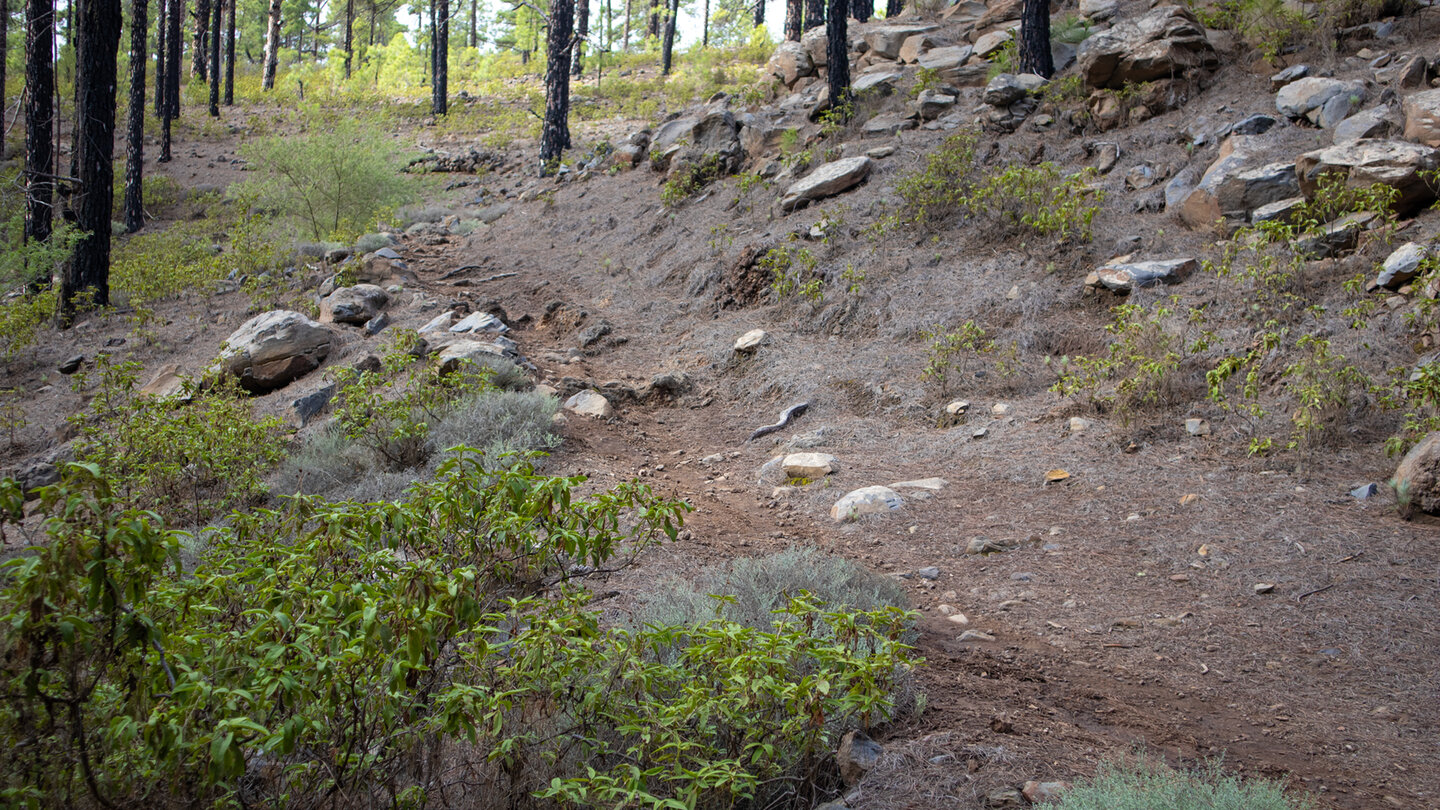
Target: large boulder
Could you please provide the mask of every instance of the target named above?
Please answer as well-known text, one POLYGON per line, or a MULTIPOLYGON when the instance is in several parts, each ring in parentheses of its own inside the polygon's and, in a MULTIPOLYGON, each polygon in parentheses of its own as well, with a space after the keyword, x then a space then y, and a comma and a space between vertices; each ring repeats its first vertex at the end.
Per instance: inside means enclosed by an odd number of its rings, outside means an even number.
POLYGON ((1152 286, 1158 284, 1173 284, 1181 281, 1199 266, 1195 258, 1178 259, 1137 262, 1110 262, 1092 272, 1086 279, 1086 285, 1094 289, 1105 289, 1121 295, 1127 294, 1136 288, 1152 286))
POLYGON ((238 379, 241 386, 252 393, 264 393, 281 388, 317 368, 329 354, 333 343, 333 335, 329 329, 299 313, 285 310, 276 310, 255 316, 243 324, 227 338, 218 358, 219 367, 238 379))
POLYGON ((1219 65, 1219 57, 1206 36, 1205 29, 1188 10, 1175 6, 1163 6, 1152 10, 1137 19, 1123 21, 1111 29, 1091 36, 1081 44, 1078 54, 1079 69, 1086 85, 1092 88, 1120 88, 1129 84, 1165 78, 1177 78, 1199 71, 1213 69, 1219 65))
POLYGON ((1194 229, 1212 228, 1223 219, 1226 230, 1246 224, 1254 210, 1271 203, 1297 196, 1300 190, 1292 163, 1272 163, 1257 167, 1248 167, 1249 157, 1244 151, 1236 151, 1212 164, 1186 198, 1180 209, 1181 219, 1194 229))
POLYGON ((793 183, 779 199, 781 208, 786 211, 792 211, 814 201, 841 193, 862 182, 869 175, 874 163, 869 157, 859 156, 839 160, 821 165, 809 175, 793 183))
POLYGON ((937 31, 938 25, 924 23, 915 24, 890 24, 875 26, 865 33, 864 39, 868 47, 868 52, 880 57, 893 60, 899 57, 901 48, 910 37, 937 31))
POLYGON ((1404 141, 1368 139, 1304 153, 1296 160, 1296 173, 1301 190, 1307 198, 1313 198, 1324 175, 1333 174, 1343 177, 1347 187, 1363 189, 1377 183, 1395 188, 1398 194, 1393 208, 1400 213, 1407 213, 1435 199, 1435 190, 1420 174, 1440 168, 1440 152, 1433 148, 1404 141))
POLYGON ((900 509, 903 505, 903 500, 900 495, 888 487, 876 485, 862 488, 849 492, 835 503, 830 510, 831 518, 837 522, 848 522, 866 514, 878 514, 900 509))
POLYGON ((1353 143, 1362 139, 1387 138, 1399 130, 1393 110, 1387 105, 1382 104, 1370 108, 1348 118, 1334 127, 1332 143, 1338 145, 1353 143))
POLYGON ((828 38, 827 27, 823 24, 803 32, 800 43, 809 56, 813 64, 817 67, 823 67, 828 66, 828 38))
POLYGON ((793 86, 799 78, 815 75, 815 66, 809 54, 799 42, 785 41, 777 46, 766 66, 766 73, 779 79, 787 86, 793 86))
POLYGON ((949 40, 931 33, 921 33, 907 37, 898 52, 897 58, 900 63, 905 64, 916 63, 922 55, 932 49, 952 45, 949 40))
POLYGON ((380 312, 389 302, 389 294, 381 287, 371 284, 358 284, 338 289, 327 296, 320 303, 320 323, 341 323, 355 325, 363 325, 380 312))
POLYGON ((1401 516, 1408 520, 1414 516, 1416 511, 1440 516, 1440 431, 1428 435, 1404 457, 1389 483, 1394 491, 1401 516))
POLYGON ((746 154, 741 142, 739 123, 733 114, 720 107, 700 110, 661 125, 656 131, 651 143, 652 167, 658 170, 669 170, 672 174, 687 166, 697 166, 714 161, 714 170, 723 176, 739 171, 746 154))
POLYGON ((1376 286, 1394 290, 1413 280, 1421 271, 1421 265, 1431 257, 1431 249, 1425 244, 1409 242, 1394 251, 1386 258, 1376 279, 1376 286))
POLYGON ((1440 147, 1440 89, 1410 94, 1403 101, 1404 126, 1403 138, 1432 147, 1440 147))
POLYGON ((1318 77, 1306 77, 1288 84, 1281 88, 1276 96, 1276 107, 1278 112, 1291 118, 1304 118, 1319 126, 1331 128, 1348 116, 1351 110, 1367 96, 1363 83, 1318 77))

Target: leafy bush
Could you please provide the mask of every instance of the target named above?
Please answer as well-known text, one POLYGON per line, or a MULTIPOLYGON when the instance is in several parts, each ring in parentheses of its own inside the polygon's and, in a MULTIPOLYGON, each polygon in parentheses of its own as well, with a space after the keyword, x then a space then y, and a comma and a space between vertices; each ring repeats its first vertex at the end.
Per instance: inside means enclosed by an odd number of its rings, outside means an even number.
POLYGON ((507 455, 549 449, 559 442, 553 431, 552 417, 558 409, 558 399, 536 392, 496 391, 472 394, 454 405, 452 409, 432 430, 429 438, 432 452, 439 452, 452 447, 463 445, 479 448, 487 459, 498 460, 507 455))
POLYGON ((988 338, 985 330, 972 320, 964 323, 958 329, 948 332, 938 325, 920 332, 920 337, 928 342, 927 351, 927 363, 921 373, 922 381, 935 381, 942 396, 949 393, 952 376, 963 377, 969 369, 969 363, 972 358, 981 354, 994 352, 995 348, 994 342, 988 338))
POLYGON ((817 272, 818 260, 808 248, 790 245, 780 245, 769 250, 759 259, 758 266, 771 277, 770 287, 779 302, 783 302, 797 294, 812 302, 818 302, 824 295, 824 282, 817 272))
MULTIPOLYGON (((102 354, 97 361, 100 380, 88 410, 70 418, 80 431, 76 457, 92 465, 111 482, 116 500, 128 506, 153 511, 182 524, 199 524, 232 507, 254 503, 265 494, 261 475, 281 457, 284 441, 280 433, 281 421, 273 416, 255 419, 247 397, 233 384, 219 381, 203 390, 191 390, 183 397, 161 398, 141 394, 136 385, 141 366, 133 361, 113 363, 102 354)), ((76 381, 80 387, 88 382, 83 372, 76 381)))
POLYGON ((1096 777, 1076 785, 1062 794, 1060 801, 1039 806, 1044 810, 1232 810, 1308 810, 1314 806, 1308 798, 1287 796, 1281 784, 1265 780, 1252 779, 1244 782, 1234 776, 1225 774, 1219 761, 1211 761, 1194 771, 1177 771, 1160 762, 1142 757, 1102 763, 1096 777))
POLYGON ((354 123, 342 121, 302 137, 273 137, 246 144, 241 153, 257 168, 263 177, 250 184, 262 205, 276 210, 300 223, 310 239, 339 238, 373 228, 373 220, 386 208, 400 204, 408 195, 409 184, 400 171, 398 154, 392 142, 354 123))
POLYGON ((1396 377, 1389 390, 1381 392, 1381 402, 1390 408, 1406 411, 1400 432, 1387 439, 1385 447, 1388 455, 1402 455, 1427 434, 1440 429, 1440 361, 1420 364, 1413 370, 1402 368, 1396 370, 1396 377))

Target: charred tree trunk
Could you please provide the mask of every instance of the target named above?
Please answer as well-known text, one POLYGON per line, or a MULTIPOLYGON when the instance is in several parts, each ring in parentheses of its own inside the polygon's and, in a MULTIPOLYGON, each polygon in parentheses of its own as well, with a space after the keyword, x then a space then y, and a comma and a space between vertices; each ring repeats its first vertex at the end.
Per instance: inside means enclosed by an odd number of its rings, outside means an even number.
POLYGON ((851 7, 851 16, 861 22, 866 22, 874 15, 874 0, 852 0, 851 7))
POLYGON ((898 16, 903 12, 904 6, 903 0, 887 0, 886 11, 885 15, 887 19, 893 18, 898 16))
POLYGON ((211 28, 208 38, 210 47, 209 56, 209 116, 218 118, 221 86, 222 80, 221 51, 221 42, 224 0, 211 0, 212 13, 211 28))
POLYGON ((547 37, 546 106, 541 136, 540 164, 542 177, 551 174, 563 153, 571 144, 568 122, 571 43, 574 11, 573 0, 552 0, 547 37))
POLYGON ((225 66, 224 105, 232 106, 234 102, 234 79, 237 31, 236 26, 236 6, 237 0, 227 0, 227 22, 225 66))
POLYGON ((346 0, 344 23, 344 78, 348 80, 352 73, 353 49, 354 0, 346 0))
POLYGON ((434 56, 434 79, 432 85, 432 112, 437 115, 446 115, 448 110, 448 37, 450 24, 449 0, 438 0, 438 6, 433 40, 434 56))
POLYGON ((5 112, 5 92, 7 77, 8 43, 8 28, 10 13, 9 4, 10 0, 0 0, 0 132, 4 132, 5 112))
POLYGON ((166 22, 167 40, 166 70, 164 80, 164 100, 162 114, 162 151, 158 162, 168 162, 172 159, 171 150, 171 123, 173 119, 178 118, 180 110, 179 97, 181 54, 181 16, 183 12, 184 0, 169 0, 168 16, 166 22))
POLYGON ((208 46, 211 6, 212 0, 196 0, 195 20, 193 32, 192 57, 192 76, 208 82, 207 69, 208 64, 207 57, 209 50, 208 46))
MULTIPOLYGON (((54 172, 53 128, 55 85, 53 54, 54 30, 54 0, 27 0, 25 9, 26 19, 26 83, 25 88, 26 150, 25 173, 26 199, 24 238, 27 242, 49 240, 53 226, 54 172)), ((31 288, 49 286, 48 268, 32 268, 31 288)))
POLYGON ((154 111, 157 118, 163 116, 165 101, 165 84, 167 49, 167 5, 166 0, 159 0, 157 8, 155 70, 155 92, 154 111))
POLYGON ((78 228, 83 233, 62 276, 59 310, 60 324, 68 327, 79 303, 97 307, 108 305, 113 179, 113 156, 117 76, 117 56, 122 24, 121 0, 86 0, 80 8, 77 43, 77 97, 76 126, 80 131, 78 142, 78 186, 71 200, 78 228), (89 296, 84 302, 76 301, 83 292, 89 296))
POLYGON ((575 43, 573 49, 571 71, 573 77, 579 77, 583 75, 583 63, 584 49, 589 31, 588 27, 589 9, 589 0, 577 0, 575 15, 575 43))
POLYGON ((662 47, 662 75, 669 75, 672 69, 673 59, 673 48, 675 35, 676 19, 679 0, 666 0, 666 9, 662 47))
POLYGON ((803 13, 804 9, 803 0, 786 0, 786 13, 784 23, 784 36, 787 41, 800 41, 803 29, 803 13))
POLYGON ((766 0, 755 0, 754 17, 754 26, 760 26, 765 24, 766 6, 766 0))
POLYGON ((1054 74, 1054 66, 1050 43, 1049 0, 1023 0, 1020 36, 1018 51, 1019 69, 1021 73, 1033 73, 1048 79, 1054 74))
POLYGON ((280 35, 282 0, 270 0, 268 12, 267 34, 264 55, 264 63, 262 77, 262 90, 273 90, 278 60, 278 51, 280 43, 280 35))
POLYGON ((829 79, 829 108, 832 115, 840 116, 840 120, 848 120, 851 97, 850 86, 850 67, 848 51, 847 23, 849 0, 829 0, 827 27, 827 55, 829 79))
POLYGON ((478 48, 478 16, 477 12, 478 0, 471 0, 469 11, 469 21, 468 44, 470 48, 478 48))
POLYGON ((147 49, 146 37, 148 26, 148 0, 131 0, 131 30, 130 85, 126 138, 126 166, 123 207, 126 230, 132 234, 143 228, 143 146, 147 49))
POLYGON ((805 0, 805 16, 803 28, 807 31, 825 24, 826 20, 826 0, 805 0))
POLYGON ((654 37, 659 37, 662 32, 661 5, 661 0, 650 0, 650 14, 647 29, 647 36, 654 37))
POLYGON ((710 0, 704 0, 703 6, 702 27, 702 47, 708 47, 710 24, 710 0))

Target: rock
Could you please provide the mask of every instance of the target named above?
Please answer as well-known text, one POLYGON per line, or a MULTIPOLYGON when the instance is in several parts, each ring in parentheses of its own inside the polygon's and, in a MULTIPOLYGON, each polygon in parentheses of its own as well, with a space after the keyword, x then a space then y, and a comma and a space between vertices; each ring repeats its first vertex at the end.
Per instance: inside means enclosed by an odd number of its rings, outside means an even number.
POLYGON ((613 409, 607 399, 597 391, 593 389, 586 389, 575 394, 565 401, 563 408, 576 414, 597 418, 607 418, 613 415, 613 409))
POLYGON ((1009 30, 1000 30, 991 32, 981 36, 973 44, 973 54, 983 59, 987 59, 997 53, 1008 43, 1014 39, 1013 33, 1009 30))
POLYGON ((1297 213, 1307 204, 1304 196, 1297 196, 1267 204, 1253 210, 1250 215, 1251 224, 1256 224, 1269 221, 1290 222, 1297 213))
POLYGON ((71 375, 79 371, 85 362, 85 356, 81 353, 67 358, 58 365, 57 370, 60 374, 71 375))
POLYGON ((1206 36, 1205 29, 1188 10, 1175 6, 1161 6, 1146 13, 1137 19, 1121 21, 1112 29, 1094 34, 1081 44, 1078 53, 1079 70, 1087 87, 1118 89, 1130 84, 1161 79, 1177 79, 1192 73, 1219 67, 1219 57, 1206 36))
POLYGON ((1388 106, 1382 104, 1363 111, 1338 124, 1334 129, 1332 143, 1339 145, 1350 144, 1363 139, 1388 137, 1398 129, 1392 112, 1388 106))
POLYGON ((948 483, 945 479, 937 477, 919 479, 896 482, 891 484, 889 488, 896 489, 917 489, 931 491, 939 491, 945 487, 948 483))
POLYGON ((1368 483, 1350 491, 1350 495, 1358 500, 1365 500, 1378 495, 1379 487, 1376 483, 1368 483))
POLYGON ((468 339, 461 339, 449 343, 440 349, 435 356, 435 361, 441 374, 447 375, 461 370, 468 364, 473 364, 478 367, 491 367, 493 358, 506 357, 512 353, 502 344, 468 339))
POLYGON ((1400 193, 1393 207, 1402 215, 1435 199, 1435 191, 1420 174, 1440 168, 1440 152, 1428 146, 1395 140, 1362 140, 1351 144, 1340 145, 1305 153, 1296 160, 1296 171, 1300 189, 1307 198, 1313 198, 1319 186, 1321 175, 1333 173, 1346 178, 1346 187, 1364 189, 1375 183, 1391 186, 1400 193))
POLYGON ((1092 272, 1086 279, 1086 285, 1096 289, 1103 288, 1119 294, 1128 294, 1136 288, 1152 286, 1156 284, 1172 284, 1180 282, 1199 266, 1195 258, 1176 259, 1126 263, 1110 263, 1092 272))
POLYGON ((894 91, 896 84, 902 77, 901 73, 893 71, 880 71, 861 75, 852 84, 852 90, 858 95, 868 93, 875 95, 888 95, 894 91))
POLYGON ((883 513, 899 509, 903 504, 903 500, 893 489, 879 485, 861 488, 850 492, 838 500, 830 510, 831 518, 837 522, 848 522, 854 520, 861 515, 883 513))
POLYGON ((917 62, 920 56, 931 49, 951 45, 952 43, 942 37, 929 33, 922 33, 908 36, 898 50, 896 59, 902 64, 911 64, 917 62))
POLYGON ((919 577, 928 580, 938 580, 941 572, 939 568, 934 566, 929 566, 918 569, 915 573, 919 577))
POLYGON ((917 97, 912 106, 922 119, 928 121, 937 119, 955 106, 957 100, 954 96, 934 90, 923 90, 917 97))
POLYGON ((42 462, 31 463, 17 472, 16 479, 19 484, 25 500, 31 500, 39 496, 38 489, 60 483, 61 476, 59 468, 56 463, 42 462))
MULTIPOLYGON (((643 160, 646 154, 646 150, 640 146, 632 144, 623 144, 616 148, 606 159, 606 165, 623 170, 629 170, 639 165, 643 160)), ((479 213, 483 215, 484 209, 479 213)))
POLYGON ((1011 411, 1011 406, 1007 403, 1000 402, 993 405, 990 410, 992 415, 997 418, 1003 418, 1009 415, 1011 411))
POLYGON ((1307 77, 1296 80, 1282 87, 1276 95, 1276 108, 1279 113, 1290 118, 1309 118, 1318 124, 1318 112, 1328 102, 1338 96, 1348 97, 1355 96, 1363 99, 1365 92, 1364 85, 1360 83, 1320 77, 1307 77), (1312 113, 1317 114, 1311 119, 1312 113))
POLYGON ((473 334, 484 333, 503 334, 508 332, 509 328, 496 316, 488 312, 475 312, 468 315, 447 329, 452 334, 473 334))
POLYGON ((1405 455, 1389 483, 1394 492, 1400 514, 1406 520, 1413 518, 1417 512, 1440 516, 1440 431, 1426 436, 1405 455))
POLYGON ((1430 250, 1427 245, 1411 242, 1397 249, 1386 258, 1376 279, 1376 286, 1397 290, 1405 284, 1411 281, 1419 274, 1421 265, 1430 257, 1430 250))
POLYGON ((838 466, 837 459, 831 454, 813 453, 796 453, 785 456, 782 463, 782 468, 787 478, 798 479, 817 480, 833 473, 838 466))
POLYGON ((848 786, 856 786, 864 776, 878 764, 884 752, 883 747, 858 730, 851 730, 843 736, 836 752, 836 760, 842 780, 848 786))
POLYGON ((1267 594, 1273 592, 1276 586, 1274 583, 1264 582, 1257 582, 1252 587, 1255 594, 1267 594))
POLYGON ((1094 22, 1102 22, 1115 16, 1118 10, 1118 0, 1080 0, 1078 10, 1080 15, 1094 22))
POLYGON ((864 40, 868 47, 867 53, 880 58, 894 60, 900 56, 900 52, 906 41, 915 36, 930 33, 938 30, 938 26, 926 23, 905 25, 883 24, 870 29, 864 35, 864 40))
POLYGON ((1133 167, 1125 174, 1125 185, 1132 190, 1141 190, 1152 187, 1161 179, 1159 174, 1154 168, 1147 164, 1140 164, 1133 167))
POLYGON ((783 211, 792 211, 814 201, 841 193, 857 185, 867 177, 873 166, 873 160, 864 156, 857 156, 823 164, 806 177, 792 184, 780 199, 779 204, 783 211))
POLYGON ((335 290, 320 302, 320 323, 341 323, 355 325, 362 325, 373 318, 390 300, 389 294, 382 288, 373 284, 364 283, 335 290))
POLYGON ((1068 427, 1071 434, 1075 434, 1082 433, 1088 430, 1094 423, 1090 420, 1078 416, 1070 418, 1068 427))
POLYGON ((1357 110, 1365 99, 1364 93, 1342 93, 1333 97, 1324 104, 1318 112, 1312 112, 1308 118, 1323 129, 1332 129, 1336 127, 1357 110))
POLYGON ((733 348, 734 353, 750 353, 755 351, 768 337, 768 333, 762 329, 755 329, 747 332, 740 336, 736 341, 733 348))
POLYGON ((801 78, 815 75, 815 65, 808 52, 799 42, 785 41, 777 45, 765 67, 766 74, 775 76, 787 86, 792 86, 801 78))
POLYGON ((1440 88, 1411 94, 1405 97, 1402 104, 1404 122, 1403 137, 1407 140, 1414 141, 1432 147, 1440 147, 1440 88))
POLYGON ((1028 806, 1020 790, 1012 787, 1006 787, 993 790, 984 797, 984 807, 990 810, 1008 810, 1012 808, 1024 808, 1028 806))
POLYGON ((172 363, 161 366, 146 384, 139 389, 141 394, 155 397, 164 398, 183 394, 185 381, 181 374, 181 367, 177 364, 172 363))
POLYGON ((297 312, 282 310, 275 310, 250 318, 228 337, 218 359, 221 368, 238 379, 242 387, 252 393, 263 393, 280 388, 318 368, 328 355, 333 345, 333 335, 327 328, 297 312))
POLYGON ((385 285, 397 282, 412 281, 416 278, 396 251, 387 247, 367 255, 361 259, 355 271, 356 280, 362 284, 385 285))
POLYGON ((1185 420, 1184 426, 1187 433, 1193 436, 1205 436, 1210 434, 1210 426, 1207 420, 1196 418, 1189 418, 1185 420))
POLYGON ((894 146, 883 146, 869 149, 865 152, 867 156, 877 160, 889 157, 897 151, 894 146))
POLYGON ((690 387, 690 381, 687 375, 681 370, 654 374, 649 383, 640 394, 641 399, 660 397, 673 399, 685 393, 690 387))
POLYGON ((374 336, 380 333, 392 323, 387 313, 381 312, 363 324, 363 330, 366 336, 374 336))
POLYGON ((942 80, 953 82, 958 76, 958 72, 975 51, 971 45, 956 45, 934 48, 919 55, 915 63, 919 68, 937 72, 942 80))
POLYGON ((868 137, 877 136, 891 136, 900 131, 914 129, 918 126, 917 121, 911 115, 891 112, 893 113, 882 113, 871 118, 862 125, 862 134, 868 137))
POLYGON ((827 27, 822 20, 819 26, 802 31, 801 45, 805 48, 813 63, 818 67, 828 66, 828 50, 827 27))
POLYGON ((420 334, 424 334, 443 331, 447 331, 454 320, 457 313, 452 310, 439 315, 420 327, 417 331, 420 334))
POLYGON ((1180 218, 1194 229, 1206 229, 1214 227, 1223 220, 1223 228, 1230 229, 1248 222, 1252 211, 1267 204, 1299 195, 1300 187, 1293 164, 1281 162, 1257 167, 1247 167, 1251 157, 1242 150, 1237 150, 1213 162, 1180 207, 1180 218))
POLYGON ((1043 782, 1032 780, 1024 783, 1021 792, 1025 799, 1032 804, 1049 804, 1058 802, 1061 796, 1069 787, 1068 783, 1061 781, 1055 781, 1043 782))
POLYGON ((291 402, 291 408, 301 427, 305 426, 312 418, 320 413, 330 402, 337 390, 335 384, 327 384, 316 390, 297 398, 291 402))
POLYGON ((1232 125, 1229 134, 1251 136, 1263 134, 1279 123, 1278 119, 1264 114, 1253 114, 1232 125))
POLYGON ((1375 212, 1364 211, 1346 215, 1328 223, 1318 229, 1311 229, 1291 244, 1297 254, 1312 260, 1326 258, 1352 249, 1357 246, 1361 233, 1377 222, 1378 216, 1375 212))
POLYGON ((1428 64, 1423 56, 1415 55, 1401 58, 1401 62, 1392 68, 1392 74, 1395 84, 1404 89, 1424 86, 1428 71, 1428 64))
POLYGON ((1277 92, 1286 86, 1308 76, 1310 69, 1308 65, 1298 64, 1286 68, 1271 77, 1271 92, 1277 92))

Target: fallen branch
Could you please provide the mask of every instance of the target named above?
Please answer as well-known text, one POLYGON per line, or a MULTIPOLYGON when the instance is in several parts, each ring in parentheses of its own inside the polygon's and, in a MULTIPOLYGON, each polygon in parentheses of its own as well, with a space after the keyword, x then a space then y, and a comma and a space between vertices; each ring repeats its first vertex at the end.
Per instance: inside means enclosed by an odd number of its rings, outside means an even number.
POLYGON ((791 406, 782 413, 778 422, 774 424, 762 427, 753 432, 747 441, 752 441, 757 438, 782 429, 787 426, 794 417, 804 413, 808 408, 810 403, 806 401, 791 406))

